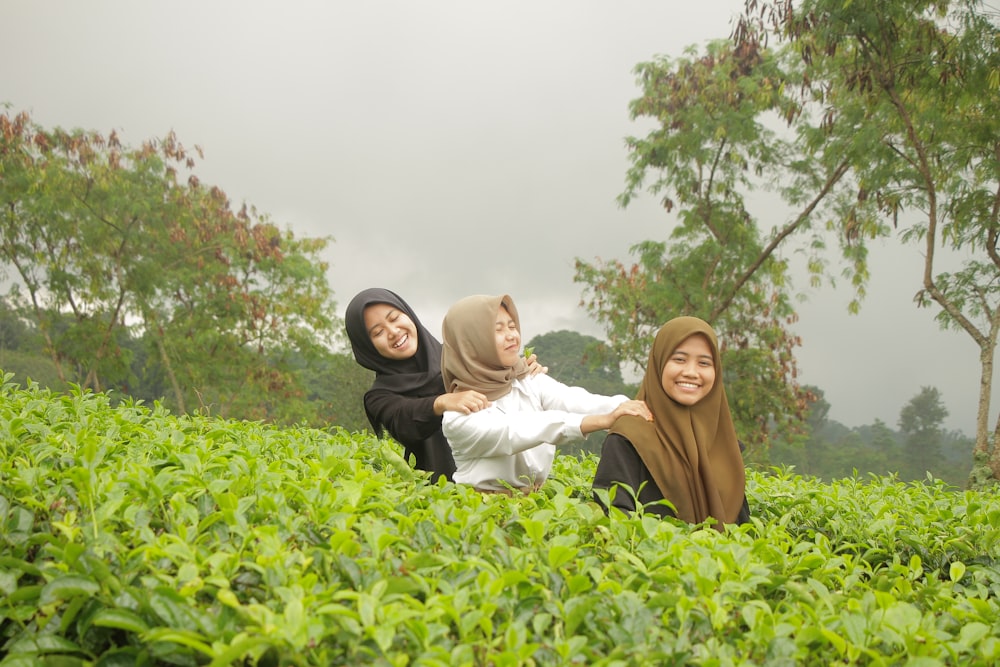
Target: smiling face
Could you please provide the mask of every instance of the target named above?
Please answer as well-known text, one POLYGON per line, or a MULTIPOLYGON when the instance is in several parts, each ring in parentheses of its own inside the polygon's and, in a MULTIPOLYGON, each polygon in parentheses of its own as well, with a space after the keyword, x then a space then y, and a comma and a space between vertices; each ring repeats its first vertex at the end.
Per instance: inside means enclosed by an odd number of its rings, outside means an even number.
POLYGON ((662 386, 667 395, 679 404, 690 406, 696 404, 708 394, 714 385, 716 377, 715 365, 711 346, 707 338, 701 334, 694 334, 682 341, 672 353, 665 364, 661 377, 662 386))
POLYGON ((495 337, 497 353, 501 364, 506 367, 513 367, 518 361, 520 354, 520 333, 514 319, 505 307, 501 306, 498 310, 495 326, 495 337))
POLYGON ((411 358, 416 354, 418 346, 418 337, 416 326, 406 313, 391 305, 383 303, 374 303, 364 308, 364 318, 366 330, 377 352, 385 358, 395 360, 403 360, 411 358))

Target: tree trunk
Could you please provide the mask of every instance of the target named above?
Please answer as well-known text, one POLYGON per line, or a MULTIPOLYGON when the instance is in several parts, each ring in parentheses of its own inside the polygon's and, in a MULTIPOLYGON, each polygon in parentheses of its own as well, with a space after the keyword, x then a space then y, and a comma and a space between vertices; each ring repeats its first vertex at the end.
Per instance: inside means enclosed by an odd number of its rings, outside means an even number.
POLYGON ((994 324, 991 330, 991 337, 980 349, 981 378, 977 412, 975 445, 973 452, 973 467, 970 473, 968 486, 972 489, 984 489, 1000 482, 1000 428, 1000 414, 992 434, 988 427, 995 350, 996 346, 995 340, 997 328, 994 324))
POLYGON ((159 352, 163 367, 170 381, 171 386, 174 392, 177 408, 180 414, 186 414, 186 408, 183 393, 178 382, 164 344, 162 334, 156 336, 156 345, 159 352))

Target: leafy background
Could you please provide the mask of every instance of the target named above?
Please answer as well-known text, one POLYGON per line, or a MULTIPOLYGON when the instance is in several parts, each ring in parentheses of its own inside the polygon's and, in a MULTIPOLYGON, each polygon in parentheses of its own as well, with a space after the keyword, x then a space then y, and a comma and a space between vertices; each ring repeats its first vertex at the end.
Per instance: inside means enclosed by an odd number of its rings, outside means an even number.
POLYGON ((111 404, 106 394, 61 393, 13 384, 8 374, 0 393, 0 665, 428 665, 835 664, 990 665, 1000 658, 1000 576, 996 548, 1000 534, 1000 502, 995 495, 957 490, 938 481, 905 484, 890 477, 845 478, 826 484, 788 470, 750 471, 747 489, 754 522, 723 532, 647 516, 605 515, 588 490, 596 459, 558 456, 553 476, 541 492, 524 497, 484 496, 458 484, 432 484, 400 457, 398 446, 364 432, 277 426, 198 415, 176 417, 158 405, 111 404))

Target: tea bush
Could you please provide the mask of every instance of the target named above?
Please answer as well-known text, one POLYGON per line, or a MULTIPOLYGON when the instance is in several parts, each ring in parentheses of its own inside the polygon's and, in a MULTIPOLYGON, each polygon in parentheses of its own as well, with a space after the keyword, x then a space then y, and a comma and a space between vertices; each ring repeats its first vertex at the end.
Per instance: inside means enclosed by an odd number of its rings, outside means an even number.
POLYGON ((13 385, 6 376, 0 399, 0 666, 55 665, 707 665, 991 665, 1000 661, 1000 499, 935 483, 904 484, 890 478, 844 479, 828 485, 782 470, 747 474, 753 523, 724 532, 646 516, 605 515, 588 490, 596 459, 558 456, 553 476, 541 491, 525 497, 482 495, 460 485, 430 482, 401 458, 398 446, 364 432, 287 428, 204 417, 176 417, 157 406, 128 403, 112 407, 107 396, 82 393, 57 394, 13 385))

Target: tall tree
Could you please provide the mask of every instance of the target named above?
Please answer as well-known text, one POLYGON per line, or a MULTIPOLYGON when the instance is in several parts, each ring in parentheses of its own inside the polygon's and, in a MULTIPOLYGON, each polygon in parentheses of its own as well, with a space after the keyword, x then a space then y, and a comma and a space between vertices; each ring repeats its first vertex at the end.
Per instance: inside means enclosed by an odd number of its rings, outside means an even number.
POLYGON ((899 465, 901 450, 894 433, 881 419, 876 419, 869 429, 871 445, 885 463, 884 468, 876 472, 883 474, 894 472, 899 472, 899 465))
POLYGON ((287 360, 289 354, 312 354, 332 339, 335 320, 325 264, 318 259, 327 239, 298 239, 247 205, 235 211, 222 189, 202 183, 192 171, 196 160, 172 135, 131 148, 123 145, 113 131, 107 138, 95 132, 44 130, 24 114, 0 114, 0 266, 13 274, 13 297, 21 315, 35 321, 62 378, 99 391, 128 381, 131 349, 122 342, 133 333, 148 342, 170 389, 170 404, 181 411, 202 407, 222 415, 249 418, 291 418, 284 409, 303 392, 287 360))
MULTIPOLYGON (((816 386, 806 385, 801 388, 805 396, 806 407, 804 413, 804 431, 782 431, 776 434, 772 445, 770 462, 776 465, 793 466, 802 474, 824 476, 828 472, 825 467, 827 458, 826 452, 829 447, 828 439, 831 423, 828 417, 831 406, 825 398, 825 392, 816 386)), ((837 433, 832 436, 840 439, 844 434, 837 433)), ((833 422, 834 428, 841 426, 833 422)))
POLYGON ((909 479, 922 480, 928 472, 940 470, 943 462, 942 443, 944 434, 942 426, 948 412, 936 387, 925 387, 901 409, 898 425, 905 438, 905 455, 901 473, 909 479))
POLYGON ((627 139, 632 164, 620 202, 625 207, 645 189, 660 197, 666 213, 677 212, 677 224, 669 231, 669 241, 648 241, 631 248, 636 260, 629 265, 619 260, 576 261, 576 280, 586 285, 584 305, 606 328, 610 347, 626 362, 643 365, 654 332, 666 320, 678 315, 698 315, 718 330, 734 416, 743 438, 764 459, 771 430, 789 431, 804 415, 807 397, 797 386, 794 348, 801 343, 790 327, 797 317, 792 304, 788 257, 792 240, 803 239, 797 248, 807 252, 810 272, 822 273, 823 228, 813 225, 813 214, 835 193, 846 172, 846 165, 827 165, 811 160, 804 134, 809 128, 800 103, 791 93, 789 84, 801 76, 786 52, 737 50, 727 41, 711 43, 703 54, 643 63, 636 67, 643 95, 631 103, 632 119, 649 118, 655 124, 646 137, 627 139), (774 222, 773 200, 779 196, 797 206, 786 221, 774 222), (791 124, 788 131, 774 130, 776 118, 791 124))
POLYGON ((733 35, 739 51, 749 54, 768 51, 764 46, 774 39, 795 49, 807 75, 798 89, 801 98, 822 109, 824 133, 815 158, 826 165, 850 163, 856 188, 855 203, 841 211, 834 223, 848 241, 884 235, 889 222, 923 257, 922 275, 913 277, 919 307, 934 307, 940 326, 964 331, 979 347, 980 376, 972 484, 996 483, 1000 477, 1000 414, 991 432, 989 422, 994 361, 1000 328, 1000 116, 1000 41, 997 36, 996 13, 977 0, 891 0, 881 1, 805 0, 799 2, 747 0, 746 11, 733 35), (947 263, 957 258, 961 268, 954 270, 947 263))

